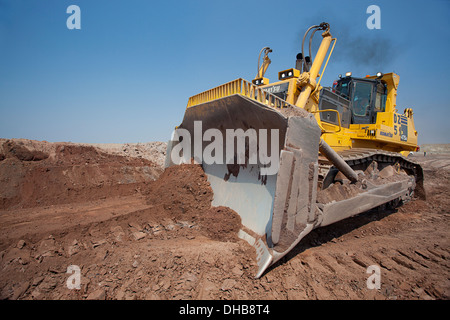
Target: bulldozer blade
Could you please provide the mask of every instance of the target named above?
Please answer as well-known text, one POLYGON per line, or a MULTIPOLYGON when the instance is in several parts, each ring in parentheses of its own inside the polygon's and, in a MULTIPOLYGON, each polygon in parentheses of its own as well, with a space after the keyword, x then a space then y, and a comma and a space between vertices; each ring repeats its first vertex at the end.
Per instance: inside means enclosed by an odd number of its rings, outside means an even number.
POLYGON ((212 205, 229 207, 240 215, 242 224, 239 236, 256 248, 258 268, 256 277, 260 277, 266 269, 292 249, 314 227, 317 184, 318 152, 321 131, 313 115, 300 110, 286 114, 286 110, 270 107, 242 95, 236 94, 187 108, 183 121, 176 131, 182 131, 176 134, 169 143, 166 162, 167 166, 193 160, 201 164, 207 176, 214 194, 212 205), (211 164, 211 154, 203 153, 214 148, 215 161, 211 164), (245 142, 245 150, 239 151, 239 139, 245 142), (256 149, 251 143, 256 136, 256 149), (185 144, 181 149, 179 144, 185 144), (245 159, 243 163, 238 160, 245 159))
POLYGON ((213 191, 212 206, 228 206, 240 215, 242 227, 237 235, 255 248, 258 268, 256 278, 260 277, 268 267, 278 261, 290 251, 313 229, 331 224, 397 199, 406 200, 410 199, 416 184, 414 176, 393 168, 384 180, 372 180, 360 170, 358 174, 344 164, 340 155, 335 154, 321 139, 321 130, 312 114, 293 106, 275 108, 240 94, 235 94, 188 107, 182 122, 169 142, 166 157, 166 166, 195 162, 200 163, 207 176, 213 191), (346 171, 349 178, 355 177, 356 182, 322 189, 318 188, 319 167, 318 163, 319 149, 331 162, 346 171))

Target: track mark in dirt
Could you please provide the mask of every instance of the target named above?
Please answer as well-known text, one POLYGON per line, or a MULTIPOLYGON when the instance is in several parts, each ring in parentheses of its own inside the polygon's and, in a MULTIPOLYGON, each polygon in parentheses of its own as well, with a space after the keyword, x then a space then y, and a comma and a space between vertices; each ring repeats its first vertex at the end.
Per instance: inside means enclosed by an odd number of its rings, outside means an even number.
POLYGON ((390 258, 392 259, 392 260, 401 266, 406 268, 410 270, 416 270, 416 268, 408 261, 402 257, 400 256, 394 256, 390 258))
POLYGON ((415 257, 416 256, 412 253, 414 252, 409 253, 405 253, 405 250, 397 250, 397 252, 415 264, 419 264, 420 266, 428 269, 429 267, 425 264, 424 264, 415 257))
POLYGON ((353 257, 352 260, 354 263, 365 269, 367 268, 368 264, 364 262, 358 257, 353 257))
POLYGON ((336 272, 336 267, 332 260, 327 258, 327 256, 317 256, 317 261, 320 263, 332 273, 335 274, 336 272))

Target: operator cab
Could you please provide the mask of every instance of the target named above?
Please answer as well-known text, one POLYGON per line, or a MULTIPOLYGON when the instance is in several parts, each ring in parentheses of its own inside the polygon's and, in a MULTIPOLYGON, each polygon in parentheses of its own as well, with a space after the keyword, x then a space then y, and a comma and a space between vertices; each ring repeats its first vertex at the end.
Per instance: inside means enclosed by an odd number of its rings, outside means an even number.
POLYGON ((332 91, 337 94, 350 101, 351 117, 351 123, 356 124, 375 124, 376 122, 377 112, 385 112, 387 93, 387 89, 386 85, 380 79, 357 78, 347 74, 346 77, 341 77, 333 83, 332 91))

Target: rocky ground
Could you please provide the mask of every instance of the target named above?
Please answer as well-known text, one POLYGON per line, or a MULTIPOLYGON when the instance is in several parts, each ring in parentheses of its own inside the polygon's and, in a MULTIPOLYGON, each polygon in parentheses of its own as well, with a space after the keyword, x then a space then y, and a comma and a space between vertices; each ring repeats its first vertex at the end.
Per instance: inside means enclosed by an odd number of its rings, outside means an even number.
POLYGON ((412 201, 396 210, 373 210, 330 226, 314 230, 297 247, 259 279, 253 279, 256 269, 254 249, 235 235, 240 226, 240 218, 231 210, 224 207, 211 207, 212 191, 201 167, 194 165, 183 165, 162 171, 165 148, 163 143, 115 145, 89 145, 0 139, 0 298, 5 299, 325 299, 448 299, 450 295, 449 196, 450 156, 444 155, 411 156, 423 164, 427 199, 412 201), (366 269, 373 264, 380 268, 380 289, 368 289, 366 282, 370 275, 366 269), (77 266, 81 280, 79 289, 73 287, 77 266))

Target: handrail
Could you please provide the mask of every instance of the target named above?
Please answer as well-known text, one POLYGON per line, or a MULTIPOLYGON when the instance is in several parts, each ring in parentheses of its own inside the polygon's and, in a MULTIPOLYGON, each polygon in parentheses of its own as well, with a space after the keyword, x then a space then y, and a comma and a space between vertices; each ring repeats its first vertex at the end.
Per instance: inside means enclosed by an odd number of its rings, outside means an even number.
POLYGON ((335 131, 328 131, 322 127, 324 126, 321 125, 321 121, 317 121, 318 124, 322 131, 322 133, 336 133, 341 131, 342 129, 341 124, 340 115, 338 111, 333 109, 326 109, 324 110, 318 110, 310 112, 312 113, 331 112, 336 112, 337 116, 337 120, 339 125, 339 130, 335 131))
POLYGON ((295 107, 284 100, 264 90, 263 88, 256 86, 250 82, 240 78, 200 93, 189 98, 187 108, 218 99, 236 94, 240 94, 273 108, 285 108, 289 106, 295 107))

